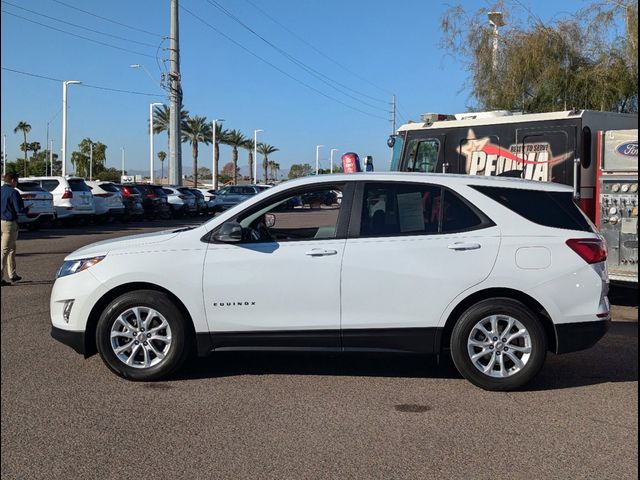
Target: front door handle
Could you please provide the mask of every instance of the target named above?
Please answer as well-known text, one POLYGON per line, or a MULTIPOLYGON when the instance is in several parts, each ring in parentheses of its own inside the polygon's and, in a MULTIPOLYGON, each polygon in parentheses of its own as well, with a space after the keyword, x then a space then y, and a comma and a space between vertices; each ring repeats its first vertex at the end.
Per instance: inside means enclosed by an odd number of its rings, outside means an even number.
POLYGON ((481 245, 477 243, 471 243, 459 242, 450 245, 447 247, 451 250, 459 251, 476 250, 481 248, 481 245))
POLYGON ((338 251, 334 250, 329 250, 318 248, 305 252, 305 255, 314 257, 321 256, 327 256, 336 255, 338 251))

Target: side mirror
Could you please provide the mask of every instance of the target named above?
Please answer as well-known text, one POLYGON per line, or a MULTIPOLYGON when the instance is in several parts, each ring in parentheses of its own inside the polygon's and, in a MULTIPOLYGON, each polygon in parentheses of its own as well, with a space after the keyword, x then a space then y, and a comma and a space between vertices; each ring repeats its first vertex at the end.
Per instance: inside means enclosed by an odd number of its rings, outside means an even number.
POLYGON ((392 149, 395 144, 396 140, 396 136, 394 135, 392 135, 388 138, 387 143, 388 147, 392 149))
POLYGON ((236 243, 242 241, 242 228, 240 224, 236 222, 225 222, 221 227, 217 233, 213 237, 215 241, 226 243, 236 243))

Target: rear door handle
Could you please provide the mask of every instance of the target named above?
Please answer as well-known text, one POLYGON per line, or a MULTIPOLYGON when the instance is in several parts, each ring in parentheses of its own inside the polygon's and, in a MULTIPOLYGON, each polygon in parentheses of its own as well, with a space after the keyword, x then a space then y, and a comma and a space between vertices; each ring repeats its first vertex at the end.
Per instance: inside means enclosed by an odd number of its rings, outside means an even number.
POLYGON ((481 245, 477 243, 470 243, 458 242, 460 243, 455 243, 448 246, 449 249, 452 250, 459 251, 476 250, 481 248, 481 245))
POLYGON ((321 256, 327 256, 336 255, 338 251, 334 250, 329 250, 317 248, 305 252, 305 255, 314 257, 321 256))

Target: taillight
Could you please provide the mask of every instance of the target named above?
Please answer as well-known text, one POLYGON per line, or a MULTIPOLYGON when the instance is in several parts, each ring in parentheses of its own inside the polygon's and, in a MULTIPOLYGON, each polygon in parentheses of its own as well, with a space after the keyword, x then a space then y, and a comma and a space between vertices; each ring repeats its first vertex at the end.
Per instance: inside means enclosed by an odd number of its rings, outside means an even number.
POLYGON ((73 197, 73 193, 71 189, 66 187, 62 196, 62 199, 69 199, 73 197))
POLYGON ((147 193, 146 196, 147 198, 152 199, 156 199, 157 197, 157 195, 153 193, 147 193))
POLYGON ((130 190, 126 187, 124 187, 123 186, 122 191, 123 196, 128 198, 131 194, 130 190))
POLYGON ((607 251, 605 243, 603 240, 591 238, 587 238, 585 239, 570 239, 566 241, 566 244, 584 260, 589 264, 601 263, 607 259, 607 251))

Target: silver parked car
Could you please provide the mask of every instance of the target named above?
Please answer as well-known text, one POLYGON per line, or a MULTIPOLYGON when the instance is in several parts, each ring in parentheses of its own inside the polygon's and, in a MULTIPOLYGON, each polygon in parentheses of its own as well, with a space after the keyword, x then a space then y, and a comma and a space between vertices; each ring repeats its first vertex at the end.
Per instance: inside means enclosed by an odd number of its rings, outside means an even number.
POLYGON ((232 207, 250 198, 266 189, 266 187, 251 185, 237 185, 233 186, 229 186, 219 189, 214 196, 212 209, 214 213, 220 212, 232 207))

